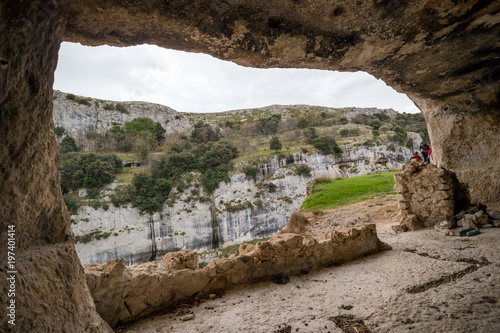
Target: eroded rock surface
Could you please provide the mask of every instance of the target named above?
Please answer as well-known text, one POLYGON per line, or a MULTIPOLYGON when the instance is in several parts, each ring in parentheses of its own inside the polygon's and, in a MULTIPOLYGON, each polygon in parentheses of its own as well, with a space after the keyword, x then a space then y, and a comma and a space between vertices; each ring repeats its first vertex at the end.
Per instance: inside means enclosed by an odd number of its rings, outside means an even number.
MULTIPOLYGON (((197 269, 197 257, 195 251, 183 251, 176 253, 170 253, 163 258, 164 267, 160 267, 154 262, 127 268, 123 260, 113 260, 104 265, 93 264, 85 266, 88 285, 93 295, 97 310, 104 320, 114 327, 118 324, 133 321, 159 310, 164 309, 190 299, 206 297, 214 292, 224 290, 239 285, 266 279, 285 274, 294 274, 306 270, 339 264, 389 248, 377 238, 375 225, 371 224, 350 229, 325 231, 325 237, 319 240, 306 234, 282 233, 274 236, 268 241, 259 243, 255 246, 241 246, 240 255, 215 259, 202 269, 197 269)), ((293 223, 295 228, 299 223, 293 223)))

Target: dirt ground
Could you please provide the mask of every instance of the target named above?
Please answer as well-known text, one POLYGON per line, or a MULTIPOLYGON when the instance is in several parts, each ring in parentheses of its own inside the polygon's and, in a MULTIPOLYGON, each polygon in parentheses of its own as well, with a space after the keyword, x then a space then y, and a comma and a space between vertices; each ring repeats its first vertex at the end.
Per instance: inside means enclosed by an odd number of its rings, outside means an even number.
POLYGON ((325 268, 300 276, 290 276, 288 283, 265 282, 235 288, 202 303, 180 307, 173 312, 151 317, 127 327, 118 328, 116 332, 139 333, 174 332, 284 332, 500 332, 500 228, 482 229, 479 235, 467 238, 445 236, 432 229, 396 234, 391 230, 391 225, 396 224, 397 206, 394 196, 386 196, 316 214, 308 213, 312 227, 320 236, 328 226, 349 226, 356 223, 376 223, 379 238, 393 247, 393 250, 383 252, 336 267, 325 268))

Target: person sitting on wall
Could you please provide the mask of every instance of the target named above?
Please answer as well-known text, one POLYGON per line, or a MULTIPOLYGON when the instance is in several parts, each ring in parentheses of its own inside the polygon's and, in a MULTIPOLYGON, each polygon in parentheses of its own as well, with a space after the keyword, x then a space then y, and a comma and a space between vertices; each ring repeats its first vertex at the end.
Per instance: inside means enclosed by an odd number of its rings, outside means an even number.
POLYGON ((428 162, 429 160, 428 158, 430 147, 425 141, 422 141, 420 146, 421 152, 422 150, 423 162, 428 162))
POLYGON ((422 159, 417 151, 416 153, 415 151, 413 158, 412 156, 411 160, 417 159, 421 161, 422 161, 422 159))

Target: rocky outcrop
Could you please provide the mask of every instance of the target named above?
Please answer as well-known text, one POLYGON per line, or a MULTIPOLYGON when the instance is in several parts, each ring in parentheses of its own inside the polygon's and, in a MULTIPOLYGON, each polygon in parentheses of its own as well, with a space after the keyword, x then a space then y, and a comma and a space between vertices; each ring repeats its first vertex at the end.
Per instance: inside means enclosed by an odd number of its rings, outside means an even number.
POLYGON ((160 123, 165 130, 167 134, 183 132, 188 132, 192 129, 194 122, 188 118, 187 114, 176 111, 166 106, 152 103, 142 102, 119 102, 95 99, 67 94, 58 91, 54 91, 54 96, 53 100, 54 108, 53 118, 55 127, 60 127, 64 129, 66 133, 74 138, 81 149, 85 151, 94 151, 98 149, 95 138, 91 135, 94 133, 104 133, 112 128, 116 125, 122 125, 126 122, 139 117, 146 117, 160 123), (119 105, 118 109, 115 105, 119 105))
POLYGON ((202 269, 197 269, 197 255, 193 252, 184 251, 170 254, 163 259, 164 266, 160 267, 154 262, 127 268, 123 260, 113 260, 104 265, 93 264, 85 267, 87 282, 92 293, 98 313, 112 326, 132 321, 184 301, 207 297, 210 293, 225 290, 234 286, 258 281, 285 274, 295 274, 301 271, 343 263, 388 248, 377 237, 375 225, 366 225, 347 230, 330 232, 321 240, 302 234, 282 233, 274 236, 268 241, 259 243, 236 256, 215 259, 202 269))
MULTIPOLYGON (((174 204, 164 206, 164 210, 151 216, 140 214, 138 210, 129 206, 123 207, 115 207, 110 203, 104 208, 81 207, 73 218, 72 230, 79 238, 97 232, 107 237, 99 237, 87 243, 77 242, 76 248, 82 264, 98 263, 103 264, 109 260, 123 258, 127 266, 140 264, 167 253, 185 248, 199 251, 203 251, 236 244, 255 239, 267 238, 273 235, 286 225, 293 211, 300 207, 307 194, 308 183, 314 178, 325 177, 333 179, 339 177, 350 177, 401 167, 396 157, 400 155, 407 159, 411 156, 411 150, 405 147, 396 147, 393 151, 384 146, 375 147, 357 147, 343 154, 342 159, 329 155, 294 153, 282 158, 274 156, 267 161, 258 164, 260 171, 254 180, 239 172, 232 174, 228 183, 222 182, 208 201, 201 202, 191 196, 190 191, 196 189, 194 184, 177 198, 174 204), (312 177, 298 176, 295 172, 295 165, 306 164, 311 168, 312 177), (271 183, 276 186, 276 192, 270 192, 266 186, 271 183)), ((416 135, 415 142, 419 143, 420 137, 416 135)))
POLYGON ((450 220, 454 215, 455 207, 453 173, 433 165, 416 160, 412 160, 404 165, 401 173, 393 175, 396 182, 395 189, 397 193, 398 205, 400 212, 400 225, 394 228, 398 231, 412 231, 427 227, 432 227, 438 222, 450 220))

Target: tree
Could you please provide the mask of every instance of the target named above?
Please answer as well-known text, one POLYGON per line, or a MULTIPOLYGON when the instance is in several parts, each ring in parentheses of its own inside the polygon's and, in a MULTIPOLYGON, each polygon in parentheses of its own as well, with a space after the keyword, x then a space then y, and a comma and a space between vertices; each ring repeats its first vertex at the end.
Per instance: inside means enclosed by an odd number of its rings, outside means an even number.
POLYGON ((159 122, 156 122, 156 126, 153 134, 158 142, 159 143, 160 143, 165 139, 165 135, 166 131, 161 125, 159 122))
POLYGON ((71 152, 75 152, 79 151, 79 149, 76 144, 76 142, 72 137, 67 135, 67 136, 64 137, 61 142, 61 147, 60 149, 62 154, 68 153, 71 152))
POLYGON ((313 140, 319 137, 317 133, 315 128, 311 127, 310 128, 304 129, 302 132, 305 138, 306 143, 310 144, 312 141, 313 140))
POLYGON ((309 121, 305 117, 301 117, 301 119, 300 117, 297 123, 297 127, 303 129, 301 128, 305 128, 309 126, 309 121))
POLYGON ((342 154, 342 150, 341 149, 337 144, 334 138, 330 136, 324 136, 313 140, 312 143, 316 149, 317 149, 324 155, 333 154, 337 157, 338 157, 342 154))
POLYGON ((277 136, 273 136, 270 141, 269 146, 269 147, 271 150, 275 150, 275 152, 277 152, 282 149, 282 144, 278 137, 277 136))
POLYGON ((219 139, 219 132, 217 128, 217 131, 213 130, 211 126, 201 121, 199 121, 199 122, 195 124, 192 132, 190 136, 190 141, 198 143, 206 143, 216 141, 220 140, 219 139))

